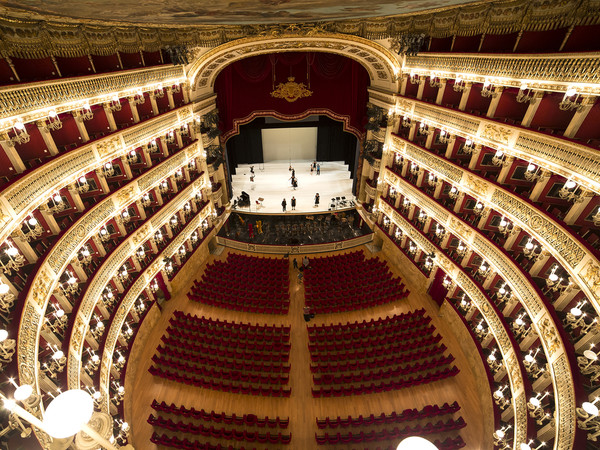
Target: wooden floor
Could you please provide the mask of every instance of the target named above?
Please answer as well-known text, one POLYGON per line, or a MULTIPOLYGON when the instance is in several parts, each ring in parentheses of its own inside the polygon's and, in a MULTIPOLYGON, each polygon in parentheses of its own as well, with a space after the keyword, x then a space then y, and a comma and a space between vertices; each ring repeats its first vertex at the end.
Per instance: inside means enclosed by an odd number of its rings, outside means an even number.
MULTIPOLYGON (((279 316, 243 313, 221 309, 189 301, 184 294, 179 294, 164 305, 163 313, 154 326, 145 333, 143 345, 139 345, 135 359, 137 365, 133 380, 126 381, 125 418, 132 426, 131 442, 136 449, 156 449, 155 445, 149 441, 154 429, 146 422, 150 413, 157 414, 150 406, 154 399, 210 411, 241 414, 250 413, 262 416, 291 418, 287 432, 292 432, 291 449, 316 449, 315 432, 324 432, 317 429, 315 418, 400 412, 408 408, 420 409, 426 405, 458 401, 462 409, 453 418, 462 415, 468 426, 459 431, 469 449, 492 449, 490 424, 483 419, 487 411, 486 405, 482 404, 472 369, 451 327, 438 314, 439 308, 425 292, 422 278, 413 271, 414 267, 396 267, 388 262, 393 273, 402 277, 411 293, 407 298, 382 306, 346 313, 317 315, 310 324, 327 324, 383 317, 424 307, 451 354, 456 358, 454 364, 462 371, 455 377, 424 385, 384 393, 334 398, 313 398, 311 392, 311 379, 307 329, 302 314, 304 287, 299 282, 290 260, 290 308, 288 316, 279 316), (168 320, 175 309, 185 312, 233 321, 275 325, 284 324, 291 325, 290 382, 292 393, 290 398, 275 398, 227 393, 183 385, 152 376, 148 371, 157 346, 168 325, 168 320)), ((203 265, 198 267, 197 278, 202 274, 207 263, 217 259, 224 260, 232 250, 226 248, 220 256, 210 255, 203 265)), ((382 252, 373 254, 365 247, 360 247, 367 257, 385 258, 382 252)), ((336 448, 365 448, 364 443, 348 446, 335 446, 336 448)), ((231 445, 238 447, 244 444, 232 440, 231 445)), ((356 430, 338 429, 341 433, 356 430)), ((211 442, 199 435, 198 440, 211 442)), ((247 443, 246 447, 257 446, 247 443)), ((319 446, 329 448, 334 446, 319 446)))

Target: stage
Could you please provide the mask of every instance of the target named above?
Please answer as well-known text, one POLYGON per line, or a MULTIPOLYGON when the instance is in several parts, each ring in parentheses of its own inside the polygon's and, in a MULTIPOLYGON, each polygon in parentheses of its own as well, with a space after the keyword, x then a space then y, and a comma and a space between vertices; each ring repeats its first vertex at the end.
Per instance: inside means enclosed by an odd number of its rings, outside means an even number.
POLYGON ((254 182, 250 181, 250 169, 251 165, 239 164, 236 170, 236 174, 232 176, 233 202, 245 191, 250 197, 250 207, 238 207, 237 211, 244 212, 282 214, 282 201, 285 197, 287 204, 287 214, 298 213, 310 213, 327 211, 331 208, 332 198, 340 197, 340 201, 334 201, 336 210, 355 206, 352 191, 353 180, 350 176, 348 166, 341 161, 335 162, 320 162, 320 176, 315 171, 311 172, 310 167, 313 160, 291 161, 297 180, 298 186, 295 190, 291 184, 292 173, 289 169, 290 161, 275 161, 263 164, 254 164, 254 182), (320 202, 318 207, 314 206, 315 193, 320 193, 320 202), (296 199, 296 210, 292 212, 291 201, 293 195, 296 199), (256 203, 259 198, 263 198, 261 205, 256 203), (342 204, 342 197, 346 197, 346 202, 342 204))

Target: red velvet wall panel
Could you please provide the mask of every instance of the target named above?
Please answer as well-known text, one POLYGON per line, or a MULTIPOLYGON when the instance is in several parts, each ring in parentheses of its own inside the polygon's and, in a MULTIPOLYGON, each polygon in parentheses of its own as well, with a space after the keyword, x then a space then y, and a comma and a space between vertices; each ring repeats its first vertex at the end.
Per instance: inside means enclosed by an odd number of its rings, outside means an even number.
POLYGON ((454 52, 459 52, 457 53, 465 52, 469 53, 478 51, 479 45, 481 39, 481 35, 477 35, 473 36, 456 36, 452 50, 454 52))
MULTIPOLYGON (((600 122, 600 102, 596 101, 596 102, 581 125, 575 137, 584 140, 585 143, 589 140, 600 140, 600 128, 598 125, 600 122)), ((589 143, 596 147, 599 144, 589 143)))
MULTIPOLYGON (((444 38, 432 38, 430 46, 428 51, 433 52, 449 52, 452 42, 452 37, 451 36, 444 38)), ((423 51, 427 49, 425 45, 424 46, 423 51)))
POLYGON ((566 34, 566 29, 556 29, 558 30, 536 31, 524 31, 518 45, 516 51, 518 53, 546 53, 557 52, 566 34))
MULTIPOLYGON (((561 93, 547 93, 543 98, 539 107, 535 114, 531 124, 531 128, 535 129, 539 127, 561 130, 565 130, 574 113, 573 111, 561 111, 558 106, 564 95, 561 93)), ((549 130, 541 130, 545 132, 549 130)))
POLYGON ((600 33, 600 25, 593 25, 589 26, 575 26, 563 49, 564 52, 589 51, 600 51, 600 41, 598 37, 600 33))
POLYGON ((483 53, 512 53, 518 34, 519 33, 512 33, 510 34, 503 34, 499 35, 495 34, 486 34, 483 41, 480 52, 483 53))
POLYGON ((80 76, 94 74, 88 57, 85 55, 78 57, 66 58, 56 57, 57 63, 63 77, 80 76))
POLYGON ((514 120, 519 123, 521 122, 529 105, 529 102, 520 103, 516 100, 519 90, 515 88, 505 88, 501 95, 494 117, 495 118, 509 118, 514 120))
POLYGON ((67 113, 68 114, 61 114, 60 116, 62 123, 61 129, 51 132, 54 141, 58 148, 62 151, 61 147, 76 144, 78 147, 82 142, 75 120, 71 114, 67 113))
POLYGON ((97 73, 110 72, 120 70, 119 62, 118 58, 116 54, 106 56, 100 55, 92 55, 92 56, 97 73))
POLYGON ((144 51, 143 53, 145 65, 148 66, 160 65, 164 63, 162 62, 161 61, 160 56, 160 52, 158 51, 152 52, 148 52, 144 51))
POLYGON ((7 61, 3 57, 0 61, 0 85, 5 85, 18 83, 7 61))
POLYGON ((142 67, 141 57, 139 53, 129 53, 121 52, 120 55, 121 60, 124 69, 133 69, 142 67))
POLYGON ((17 72, 22 82, 34 81, 58 78, 58 75, 54 66, 50 58, 36 59, 24 59, 13 57, 12 60, 17 72))
POLYGON ((360 64, 347 58, 327 53, 317 53, 291 52, 251 57, 234 63, 224 69, 219 75, 215 84, 215 89, 221 122, 220 126, 226 139, 234 134, 234 120, 249 119, 257 112, 267 112, 272 115, 293 120, 311 112, 316 114, 330 111, 335 115, 348 117, 350 130, 360 133, 364 127, 366 112, 367 90, 369 79, 367 72, 360 64), (311 95, 291 102, 271 95, 274 85, 287 82, 288 77, 294 77, 296 82, 308 85, 307 67, 309 67, 311 95))

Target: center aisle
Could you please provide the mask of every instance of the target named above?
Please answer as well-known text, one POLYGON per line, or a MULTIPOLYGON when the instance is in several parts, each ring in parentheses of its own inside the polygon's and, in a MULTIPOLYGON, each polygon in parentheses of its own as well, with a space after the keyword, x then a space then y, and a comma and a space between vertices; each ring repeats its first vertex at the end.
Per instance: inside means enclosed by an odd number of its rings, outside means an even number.
MULTIPOLYGON (((412 267, 402 267, 402 271, 388 263, 393 275, 402 277, 411 291, 408 297, 383 305, 335 314, 317 314, 309 325, 335 324, 383 318, 424 308, 448 349, 456 358, 455 364, 461 370, 457 376, 432 383, 387 392, 337 397, 314 398, 311 391, 312 378, 307 325, 303 317, 305 284, 298 283, 297 270, 292 267, 293 257, 289 262, 290 305, 288 315, 262 314, 233 311, 189 300, 187 296, 193 280, 177 295, 165 304, 162 314, 153 321, 143 324, 140 335, 134 346, 125 383, 126 393, 124 404, 125 419, 131 423, 133 432, 130 441, 137 449, 162 449, 149 441, 154 429, 146 420, 153 411, 150 406, 154 400, 210 411, 284 418, 289 418, 289 428, 283 431, 292 435, 291 443, 286 446, 233 441, 227 443, 235 448, 286 448, 302 450, 317 448, 330 449, 372 448, 388 446, 390 442, 316 446, 315 433, 324 434, 317 427, 315 418, 332 418, 398 412, 411 408, 422 409, 425 405, 458 402, 462 407, 460 414, 468 425, 459 432, 469 448, 479 448, 485 437, 481 417, 482 407, 478 399, 477 385, 470 366, 474 363, 467 358, 450 330, 450 325, 438 316, 437 307, 411 272, 412 267), (157 347, 169 324, 169 319, 175 310, 208 318, 264 325, 290 325, 290 363, 289 384, 292 393, 289 398, 246 395, 212 390, 153 377, 148 371, 157 347)), ((200 279, 207 265, 217 260, 225 261, 229 253, 241 253, 225 248, 219 256, 210 255, 205 263, 198 267, 196 279, 200 279)), ((365 246, 347 251, 361 250, 369 258, 385 259, 382 253, 372 255, 365 246)), ((197 441, 215 444, 220 441, 196 435, 197 441)), ((342 433, 361 431, 346 428, 333 430, 342 433)), ((311 256, 317 258, 346 252, 335 252, 311 256)))

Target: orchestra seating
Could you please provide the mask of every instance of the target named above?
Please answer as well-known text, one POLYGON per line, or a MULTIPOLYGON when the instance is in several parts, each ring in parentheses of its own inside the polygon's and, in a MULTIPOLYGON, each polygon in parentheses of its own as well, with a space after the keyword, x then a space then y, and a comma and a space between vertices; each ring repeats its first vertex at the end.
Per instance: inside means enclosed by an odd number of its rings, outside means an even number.
POLYGON ((230 253, 225 261, 215 261, 207 266, 200 282, 196 280, 188 296, 190 300, 213 306, 231 310, 255 313, 280 314, 287 314, 289 307, 289 279, 288 275, 289 267, 288 260, 281 258, 267 258, 230 253))
POLYGON ((312 313, 331 313, 351 311, 386 304, 406 297, 409 293, 399 277, 394 277, 385 262, 376 258, 366 259, 362 251, 357 251, 339 255, 315 258, 311 259, 309 269, 304 272, 305 296, 306 306, 310 306, 312 313))
MULTIPOLYGON (((289 418, 279 418, 259 417, 253 414, 247 414, 241 415, 211 412, 178 406, 174 404, 168 405, 164 402, 154 400, 151 407, 158 412, 158 416, 150 415, 147 421, 158 431, 189 435, 193 437, 201 436, 205 438, 217 439, 247 443, 270 444, 288 444, 291 439, 291 433, 281 432, 289 426, 289 418)), ((218 447, 204 447, 206 444, 164 435, 160 436, 155 432, 152 441, 160 445, 178 448, 220 448, 218 447)))
MULTIPOLYGON (((467 426, 463 418, 443 420, 443 416, 454 414, 460 410, 459 403, 455 402, 450 405, 446 403, 442 406, 434 405, 427 405, 421 410, 407 409, 401 413, 381 414, 376 416, 372 414, 366 417, 362 415, 355 417, 349 416, 345 418, 338 417, 334 419, 327 417, 323 419, 317 419, 317 428, 328 431, 322 434, 315 433, 315 439, 319 445, 375 443, 379 446, 384 445, 389 439, 394 444, 388 448, 395 449, 398 441, 411 435, 428 436, 451 432, 467 426), (350 429, 352 431, 331 432, 339 428, 350 429), (432 417, 439 419, 435 424, 431 422, 432 417)), ((466 446, 460 435, 435 441, 438 448, 447 450, 460 448, 466 446)))
POLYGON ((376 320, 334 325, 308 326, 309 346, 314 385, 312 392, 314 397, 322 397, 356 395, 383 392, 435 381, 456 375, 459 371, 455 366, 449 367, 455 358, 451 355, 445 356, 446 346, 440 343, 441 337, 434 334, 436 328, 429 324, 432 320, 424 315, 424 308, 412 312, 376 320))
POLYGON ((290 327, 282 326, 256 325, 202 318, 179 311, 175 311, 162 341, 152 359, 154 364, 149 370, 152 375, 178 382, 210 389, 243 394, 282 397, 289 397, 291 390, 287 385, 289 380, 290 327))

